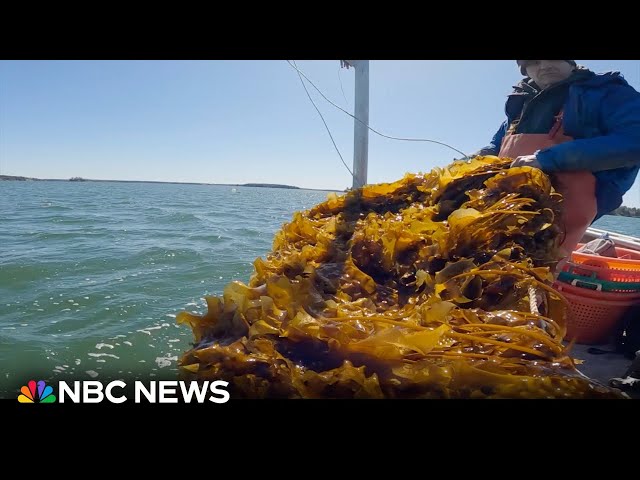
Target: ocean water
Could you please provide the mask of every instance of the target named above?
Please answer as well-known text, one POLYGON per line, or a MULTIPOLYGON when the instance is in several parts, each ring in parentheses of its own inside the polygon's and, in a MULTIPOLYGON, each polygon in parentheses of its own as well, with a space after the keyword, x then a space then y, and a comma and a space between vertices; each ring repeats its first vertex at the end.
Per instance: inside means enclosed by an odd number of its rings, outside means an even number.
POLYGON ((593 225, 594 228, 620 233, 636 237, 640 237, 640 218, 625 217, 619 216, 612 216, 606 215, 597 220, 593 225))
POLYGON ((188 349, 193 338, 189 327, 176 324, 175 317, 179 311, 206 312, 205 295, 220 295, 225 285, 233 280, 248 281, 254 260, 270 251, 274 234, 294 213, 326 200, 328 192, 304 190, 196 185, 101 182, 0 182, 0 393, 0 398, 15 398, 15 391, 31 379, 52 381, 120 378, 150 380, 177 377, 177 359, 188 349))
MULTIPOLYGON (((274 233, 297 212, 326 200, 328 192, 269 188, 142 183, 41 181, 37 182, 0 182, 0 398, 16 398, 16 391, 30 379, 43 380, 175 379, 178 359, 191 346, 192 330, 175 322, 175 315, 182 310, 205 313, 204 295, 220 295, 225 285, 233 280, 247 281, 253 269, 252 262, 270 251, 274 233)), ((594 224, 598 227, 640 237, 640 219, 606 216, 594 224)))

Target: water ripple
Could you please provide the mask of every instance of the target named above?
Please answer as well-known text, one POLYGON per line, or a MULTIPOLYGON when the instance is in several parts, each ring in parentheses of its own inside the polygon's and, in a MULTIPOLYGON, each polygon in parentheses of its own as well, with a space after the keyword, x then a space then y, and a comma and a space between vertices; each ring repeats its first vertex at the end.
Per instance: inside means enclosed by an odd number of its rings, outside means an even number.
POLYGON ((177 375, 177 360, 193 340, 190 328, 175 324, 175 315, 182 310, 205 313, 204 295, 219 295, 226 284, 233 280, 248 281, 253 261, 270 251, 274 233, 298 210, 309 208, 325 199, 328 192, 241 187, 194 185, 96 182, 43 182, 0 182, 0 310, 0 360, 6 372, 0 378, 0 397, 12 397, 27 378, 67 380, 135 376, 145 379, 162 375, 177 375))

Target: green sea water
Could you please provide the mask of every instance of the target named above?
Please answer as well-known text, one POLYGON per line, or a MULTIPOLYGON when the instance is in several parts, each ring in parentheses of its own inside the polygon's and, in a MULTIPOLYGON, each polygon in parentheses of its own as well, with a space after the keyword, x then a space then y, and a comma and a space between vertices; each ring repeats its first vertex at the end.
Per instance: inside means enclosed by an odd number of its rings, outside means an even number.
POLYGON ((270 251, 274 233, 297 212, 324 201, 329 192, 272 188, 140 183, 39 181, 35 182, 0 182, 0 398, 15 398, 17 390, 30 379, 51 381, 123 378, 147 380, 177 377, 177 360, 190 346, 192 335, 189 327, 175 324, 176 313, 182 311, 206 313, 204 295, 220 295, 225 285, 233 280, 248 281, 254 260, 270 251))

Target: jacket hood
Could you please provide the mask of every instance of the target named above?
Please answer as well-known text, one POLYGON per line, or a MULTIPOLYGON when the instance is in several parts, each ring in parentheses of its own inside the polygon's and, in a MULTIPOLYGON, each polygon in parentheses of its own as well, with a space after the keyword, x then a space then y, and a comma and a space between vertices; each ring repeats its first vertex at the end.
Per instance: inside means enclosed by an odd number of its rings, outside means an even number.
POLYGON ((629 85, 627 81, 619 71, 610 71, 600 74, 596 74, 585 83, 589 86, 595 86, 597 87, 602 85, 611 83, 615 83, 623 85, 629 85))

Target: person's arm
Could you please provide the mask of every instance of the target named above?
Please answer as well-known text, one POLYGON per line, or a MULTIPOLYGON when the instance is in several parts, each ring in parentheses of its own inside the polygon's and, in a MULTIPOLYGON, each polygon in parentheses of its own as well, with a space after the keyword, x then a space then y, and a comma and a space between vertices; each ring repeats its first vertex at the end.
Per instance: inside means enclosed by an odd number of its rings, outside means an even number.
POLYGON ((498 155, 508 124, 506 120, 500 127, 493 137, 490 144, 482 148, 473 154, 472 156, 487 155, 498 155))
POLYGON ((595 172, 605 170, 634 166, 640 164, 640 94, 631 87, 624 85, 612 89, 602 100, 600 117, 601 127, 607 134, 600 136, 567 142, 536 152, 536 158, 545 172, 561 171, 584 170, 595 172))

